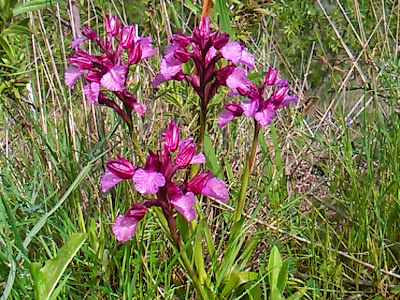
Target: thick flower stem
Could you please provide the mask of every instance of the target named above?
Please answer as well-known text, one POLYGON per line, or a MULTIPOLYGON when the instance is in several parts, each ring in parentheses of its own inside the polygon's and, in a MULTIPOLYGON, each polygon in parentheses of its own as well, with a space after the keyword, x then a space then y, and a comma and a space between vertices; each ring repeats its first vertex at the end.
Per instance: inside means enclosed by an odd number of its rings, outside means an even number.
POLYGON ((137 155, 139 157, 140 161, 144 166, 146 162, 146 159, 144 154, 142 151, 138 142, 136 134, 133 128, 133 126, 129 126, 129 129, 131 138, 135 151, 135 155, 137 155))
POLYGON ((205 293, 204 288, 200 281, 198 276, 192 267, 189 259, 186 253, 186 251, 182 244, 176 228, 176 220, 172 217, 170 213, 167 209, 163 208, 163 212, 167 219, 169 228, 173 242, 177 247, 180 252, 181 258, 183 262, 184 266, 192 280, 195 287, 198 293, 198 298, 203 300, 209 299, 209 297, 207 298, 205 293))
POLYGON ((255 123, 255 127, 253 140, 251 149, 242 178, 242 182, 240 188, 234 215, 234 223, 238 222, 240 219, 243 211, 246 195, 246 194, 249 178, 254 160, 258 143, 258 136, 260 129, 260 125, 256 120, 255 123))

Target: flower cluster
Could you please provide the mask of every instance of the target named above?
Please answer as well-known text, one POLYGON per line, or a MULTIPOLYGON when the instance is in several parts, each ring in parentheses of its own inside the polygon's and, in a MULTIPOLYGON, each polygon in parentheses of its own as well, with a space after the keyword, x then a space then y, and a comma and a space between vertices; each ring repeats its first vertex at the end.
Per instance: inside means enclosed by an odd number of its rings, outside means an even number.
POLYGON ((219 86, 226 86, 231 87, 232 91, 244 94, 248 92, 249 81, 247 77, 247 71, 236 64, 241 64, 253 69, 255 61, 253 56, 246 50, 242 44, 234 41, 229 42, 229 35, 226 33, 214 32, 210 32, 210 22, 208 17, 203 17, 200 28, 194 28, 192 36, 187 36, 182 33, 172 35, 171 42, 166 48, 166 53, 161 62, 160 72, 152 83, 156 86, 161 83, 172 79, 180 81, 184 79, 189 82, 200 97, 205 107, 216 93, 219 86), (187 74, 183 72, 182 68, 184 64, 190 61, 192 60, 195 68, 193 74, 187 74), (229 62, 226 65, 217 69, 217 63, 222 58, 229 62))
POLYGON ((116 110, 129 125, 131 121, 131 113, 133 109, 142 117, 146 111, 146 105, 138 102, 134 96, 126 90, 126 80, 130 65, 134 64, 155 54, 156 50, 152 46, 152 41, 150 37, 139 37, 136 33, 136 29, 134 25, 126 26, 120 25, 117 16, 110 17, 106 14, 105 21, 105 28, 107 35, 104 41, 90 27, 83 27, 84 38, 77 38, 71 44, 71 48, 74 49, 74 54, 68 58, 70 65, 65 74, 65 82, 69 88, 73 88, 77 79, 83 75, 86 82, 84 92, 89 102, 93 104, 104 104, 116 110), (87 40, 95 41, 102 50, 104 55, 92 55, 79 48, 81 43, 87 40), (123 103, 125 110, 123 110, 101 90, 101 88, 113 92, 123 103), (125 63, 123 60, 123 50, 127 50, 127 58, 125 63))
POLYGON ((144 168, 135 167, 127 160, 119 156, 117 160, 108 161, 106 170, 101 179, 102 192, 104 193, 112 187, 124 179, 129 179, 133 180, 135 190, 142 195, 147 195, 155 194, 155 198, 147 199, 142 203, 133 204, 131 208, 124 214, 118 216, 113 226, 113 231, 117 239, 122 242, 125 242, 133 236, 136 230, 138 222, 143 218, 148 207, 157 206, 161 207, 168 221, 173 215, 172 209, 174 208, 182 214, 185 219, 189 222, 196 218, 196 212, 194 206, 196 194, 200 194, 226 202, 228 197, 228 191, 225 183, 218 178, 211 177, 210 172, 199 172, 193 178, 188 181, 178 182, 174 175, 180 170, 187 168, 190 164, 200 164, 205 162, 205 157, 203 153, 195 154, 196 146, 192 137, 180 141, 179 134, 179 128, 174 122, 170 122, 164 136, 163 150, 158 153, 150 151, 144 168), (177 155, 173 155, 176 151, 177 155))
POLYGON ((275 116, 275 111, 280 108, 287 106, 298 101, 298 97, 288 94, 290 87, 286 79, 278 79, 278 70, 271 68, 270 67, 260 88, 257 88, 254 83, 251 83, 249 88, 245 95, 251 100, 243 101, 241 105, 235 103, 225 104, 225 110, 219 115, 219 125, 222 127, 231 121, 234 117, 238 117, 244 114, 245 116, 254 118, 258 124, 264 127, 269 125, 275 116), (267 86, 271 87, 276 86, 275 88, 268 98, 264 98, 265 90, 267 86))

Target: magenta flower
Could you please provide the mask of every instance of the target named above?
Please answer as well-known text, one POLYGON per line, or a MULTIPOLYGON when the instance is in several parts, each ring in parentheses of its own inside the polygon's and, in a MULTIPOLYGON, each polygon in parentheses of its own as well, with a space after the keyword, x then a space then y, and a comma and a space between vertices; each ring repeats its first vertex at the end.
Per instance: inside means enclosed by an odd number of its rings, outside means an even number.
POLYGON ((106 39, 102 40, 91 28, 83 27, 84 38, 77 38, 71 44, 71 48, 74 49, 74 54, 68 58, 70 65, 65 73, 65 82, 70 89, 74 88, 76 82, 79 77, 84 76, 86 84, 84 87, 84 93, 89 102, 93 104, 104 104, 114 109, 129 125, 131 121, 131 114, 132 110, 136 111, 140 116, 144 116, 146 109, 145 104, 138 103, 136 99, 131 93, 126 90, 126 80, 129 70, 130 65, 138 63, 141 60, 153 55, 157 52, 152 46, 151 38, 147 37, 140 37, 136 35, 135 26, 123 26, 119 22, 117 16, 110 17, 106 14, 105 21, 105 30, 107 33, 106 39), (79 45, 86 40, 90 40, 95 42, 104 53, 100 55, 92 55, 79 48, 79 45), (113 92, 116 97, 122 101, 124 109, 121 109, 114 100, 109 99, 105 91, 113 92), (124 62, 122 53, 126 50, 128 59, 124 62))
POLYGON ((177 181, 176 174, 178 170, 184 169, 193 164, 201 164, 205 162, 205 157, 203 153, 195 154, 196 145, 193 138, 188 138, 184 140, 180 140, 178 127, 174 122, 170 122, 164 136, 163 150, 157 153, 150 151, 145 166, 141 168, 135 167, 128 161, 118 155, 118 160, 109 161, 100 182, 102 192, 104 193, 124 179, 132 179, 133 181, 135 190, 142 195, 151 194, 155 195, 155 198, 147 198, 142 205, 136 204, 127 212, 123 215, 118 216, 113 227, 113 232, 118 240, 124 242, 131 238, 136 230, 137 224, 143 217, 148 207, 155 206, 161 207, 168 221, 172 216, 174 207, 189 222, 196 218, 196 212, 194 207, 195 201, 195 195, 201 194, 205 196, 214 198, 221 201, 226 202, 228 198, 228 192, 226 184, 220 178, 211 178, 210 172, 199 173, 190 180, 177 181))
POLYGON ((275 116, 275 111, 280 108, 287 106, 298 101, 298 97, 288 94, 290 88, 288 83, 285 79, 277 80, 278 71, 270 67, 260 88, 256 88, 255 84, 251 83, 247 92, 241 91, 239 86, 237 90, 239 94, 246 95, 251 100, 243 101, 241 105, 234 103, 225 105, 225 110, 223 110, 219 117, 219 124, 222 128, 235 117, 239 117, 243 114, 248 117, 252 117, 256 120, 258 124, 264 127, 269 125, 275 116), (267 86, 276 86, 272 93, 268 98, 264 98, 265 90, 267 86))
POLYGON ((202 100, 205 107, 216 93, 219 86, 227 86, 235 91, 247 92, 250 81, 246 78, 247 71, 237 64, 241 64, 252 69, 255 63, 254 57, 245 49, 243 45, 235 41, 229 42, 229 34, 217 32, 210 32, 210 23, 208 17, 203 17, 200 28, 194 28, 192 36, 187 36, 182 33, 172 35, 171 42, 166 48, 166 53, 161 62, 160 71, 152 83, 156 86, 161 83, 172 79, 180 81, 184 79, 189 82, 202 100), (183 65, 191 60, 195 67, 195 72, 192 74, 185 74, 182 69, 183 65), (221 68, 219 62, 222 58, 229 64, 221 68))

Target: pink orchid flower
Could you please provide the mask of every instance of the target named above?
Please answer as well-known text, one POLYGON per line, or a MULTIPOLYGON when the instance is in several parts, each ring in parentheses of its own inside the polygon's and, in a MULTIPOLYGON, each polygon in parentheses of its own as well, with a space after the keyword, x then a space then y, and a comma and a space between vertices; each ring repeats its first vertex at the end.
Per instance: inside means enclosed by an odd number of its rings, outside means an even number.
POLYGON ((205 155, 201 152, 196 155, 196 145, 191 137, 184 140, 180 140, 178 127, 174 122, 170 122, 164 135, 163 150, 157 153, 149 151, 145 167, 135 167, 127 160, 119 156, 117 160, 108 161, 105 171, 101 179, 101 189, 103 194, 124 179, 133 181, 135 190, 142 195, 154 194, 156 198, 146 199, 143 204, 135 204, 123 215, 118 216, 113 227, 113 231, 117 239, 122 242, 129 240, 136 232, 137 224, 144 216, 147 208, 153 206, 157 206, 161 207, 167 219, 172 217, 171 209, 175 208, 188 222, 193 221, 196 217, 196 211, 194 207, 195 201, 195 195, 201 194, 221 201, 226 202, 228 198, 228 192, 226 184, 220 178, 212 178, 210 172, 201 172, 196 175, 189 181, 184 180, 177 182, 175 176, 178 170, 184 169, 193 164, 201 164, 205 162, 205 155))

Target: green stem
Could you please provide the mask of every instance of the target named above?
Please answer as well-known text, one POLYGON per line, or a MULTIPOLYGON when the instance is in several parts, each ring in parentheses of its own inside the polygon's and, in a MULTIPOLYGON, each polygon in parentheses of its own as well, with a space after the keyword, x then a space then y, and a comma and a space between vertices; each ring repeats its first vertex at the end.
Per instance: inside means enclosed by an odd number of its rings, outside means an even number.
POLYGON ((176 222, 175 220, 167 209, 163 209, 164 216, 167 218, 168 224, 172 239, 180 252, 181 258, 183 262, 184 266, 192 280, 195 287, 198 293, 199 299, 204 299, 204 300, 208 299, 204 290, 204 288, 200 281, 198 276, 192 267, 190 261, 188 257, 185 249, 182 244, 176 228, 176 222))
POLYGON ((131 139, 135 150, 135 153, 139 158, 140 161, 144 166, 146 162, 146 158, 140 147, 139 143, 138 142, 136 134, 132 126, 129 126, 131 139))
POLYGON ((260 126, 256 120, 255 123, 255 127, 253 140, 250 154, 248 158, 244 172, 242 178, 242 182, 240 188, 234 215, 234 223, 238 222, 240 219, 243 211, 246 195, 246 194, 249 178, 254 160, 258 143, 258 135, 261 127, 260 126))
MULTIPOLYGON (((200 124, 199 134, 197 142, 197 148, 196 153, 200 153, 203 149, 204 139, 206 127, 206 121, 207 107, 203 104, 201 105, 200 120, 200 124)), ((195 164, 191 166, 190 178, 194 177, 195 175, 198 171, 201 165, 195 164)))

